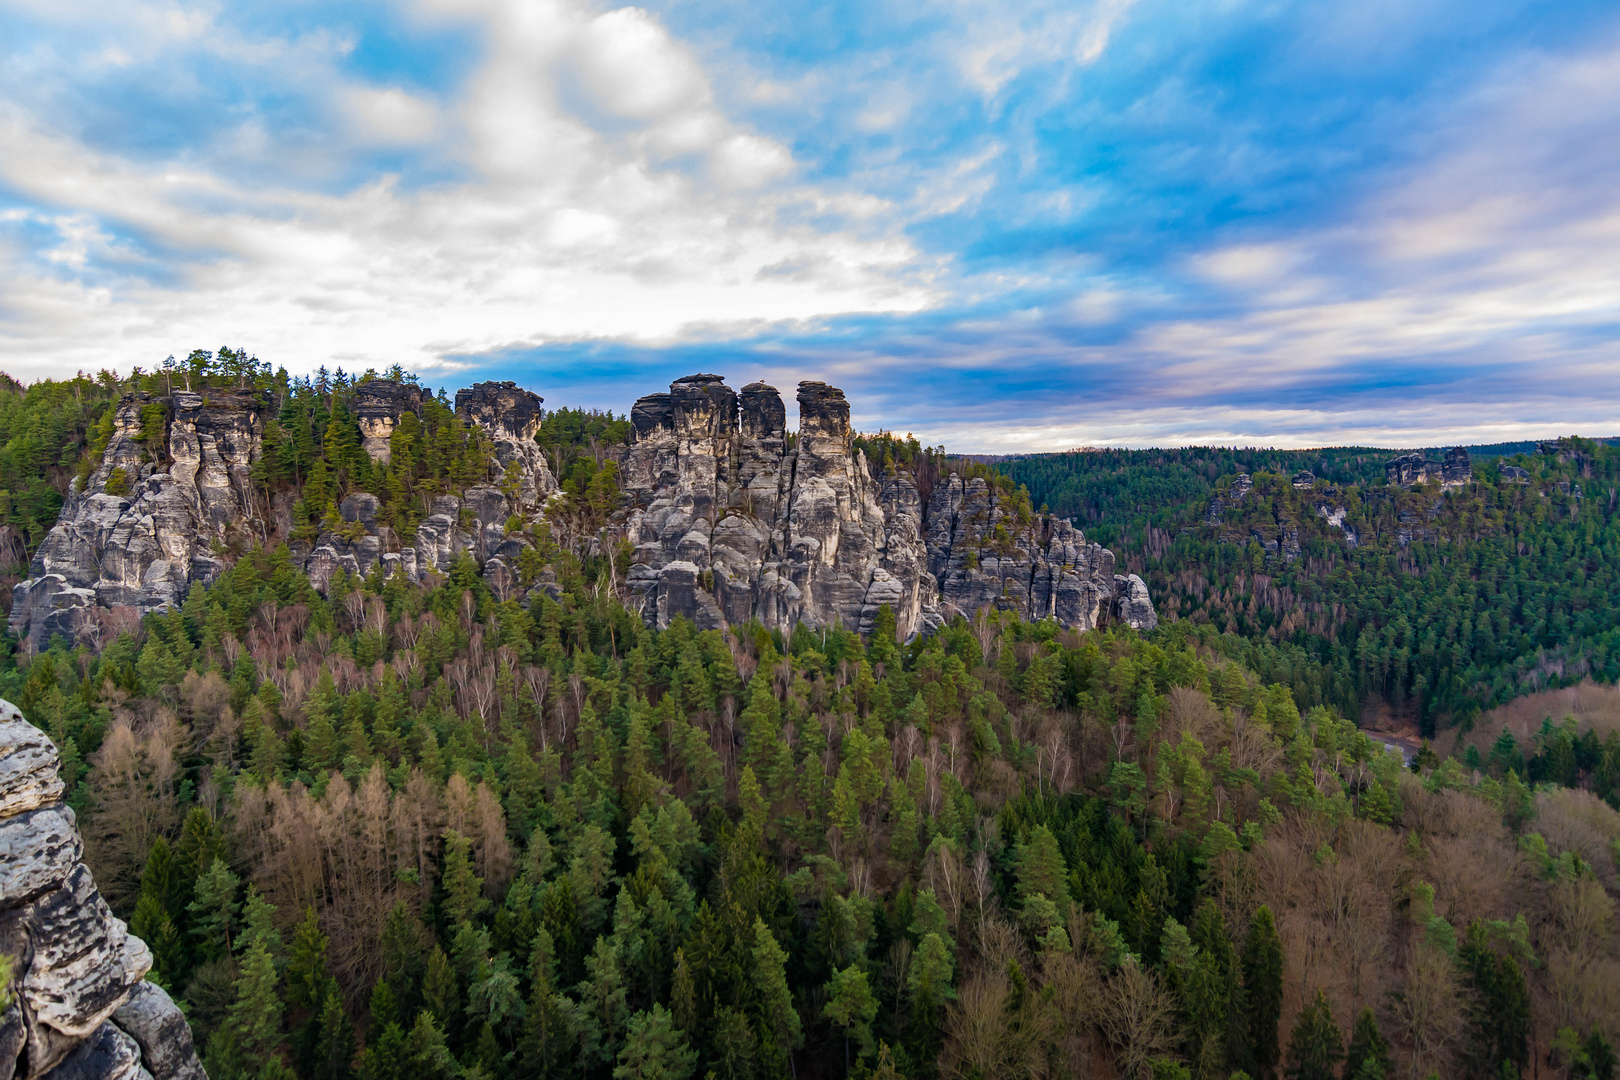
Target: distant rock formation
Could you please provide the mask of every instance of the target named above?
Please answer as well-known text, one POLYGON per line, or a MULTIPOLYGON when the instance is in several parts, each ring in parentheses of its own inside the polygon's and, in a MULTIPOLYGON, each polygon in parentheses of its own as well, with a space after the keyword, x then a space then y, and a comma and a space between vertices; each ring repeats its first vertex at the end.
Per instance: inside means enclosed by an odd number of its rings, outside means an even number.
POLYGON ((1302 470, 1293 475, 1292 481, 1292 486, 1297 489, 1308 490, 1313 487, 1316 479, 1313 473, 1307 470, 1302 470))
POLYGON ((1409 487, 1418 483, 1437 481, 1447 488, 1459 486, 1468 483, 1472 475, 1471 459, 1466 448, 1459 446, 1445 452, 1443 461, 1438 462, 1427 459, 1420 453, 1405 454, 1385 464, 1386 480, 1391 486, 1409 487))
MULTIPOLYGON (((1143 629, 1157 623, 1140 579, 1116 578, 1113 555, 1063 520, 1034 513, 978 478, 944 477, 925 495, 907 469, 874 480, 854 441, 844 392, 817 381, 798 386, 799 430, 790 434, 781 394, 761 382, 734 392, 719 375, 693 375, 638 400, 630 413, 634 439, 620 464, 626 504, 616 521, 635 549, 629 589, 650 622, 661 626, 680 615, 711 628, 757 619, 774 628, 837 625, 869 633, 884 605, 894 610, 901 635, 910 637, 987 606, 1086 630, 1115 619, 1143 629)), ((290 498, 266 501, 250 482, 272 403, 257 393, 175 393, 166 398, 130 394, 117 406, 113 439, 82 493, 72 494, 15 592, 10 626, 37 650, 57 634, 97 645, 113 613, 127 620, 181 603, 192 583, 212 581, 231 553, 289 533, 290 498)), ((402 573, 419 581, 468 554, 499 594, 515 587, 517 561, 530 542, 507 527, 512 518, 539 521, 558 485, 536 440, 543 399, 509 382, 484 382, 456 393, 456 413, 488 433, 501 474, 493 481, 434 498, 412 536, 396 536, 379 520, 384 504, 374 493, 352 491, 337 506, 340 522, 288 545, 295 562, 323 594, 337 574, 402 573)), ((369 379, 354 388, 353 407, 365 451, 385 463, 402 416, 425 405, 419 387, 369 379)))
POLYGON ((108 910, 82 857, 82 846, 73 811, 64 804, 57 748, 9 702, 0 701, 0 951, 13 958, 10 1006, 0 1016, 0 1076, 18 1080, 206 1080, 185 1017, 158 985, 142 981, 153 960, 148 947, 108 910))
MULTIPOLYGON (((182 603, 192 583, 208 583, 226 567, 226 552, 264 542, 286 524, 287 506, 268 505, 251 483, 251 466, 259 459, 271 402, 259 393, 210 390, 206 395, 176 390, 166 399, 142 393, 126 395, 116 407, 113 433, 102 461, 82 491, 69 494, 57 522, 35 553, 28 578, 14 588, 10 626, 38 649, 56 635, 98 643, 102 613, 125 611, 133 618, 182 603)), ((341 500, 341 520, 361 525, 356 534, 324 531, 311 542, 291 544, 295 560, 322 592, 338 570, 364 575, 380 562, 389 574, 397 565, 414 578, 448 567, 462 551, 484 564, 514 558, 524 543, 506 538, 503 526, 512 515, 536 510, 558 487, 534 438, 542 399, 509 383, 480 383, 457 394, 457 413, 487 429, 502 473, 495 484, 470 487, 457 496, 440 496, 412 537, 389 537, 376 521, 382 504, 375 495, 358 491, 341 500)), ((354 407, 363 446, 374 461, 387 462, 391 437, 405 411, 419 411, 424 397, 420 387, 369 379, 355 387, 354 407)))
POLYGON ((58 632, 74 640, 93 630, 97 609, 125 608, 138 615, 180 604, 193 581, 209 582, 226 566, 219 554, 232 538, 264 535, 263 506, 253 493, 249 469, 258 456, 268 402, 257 394, 212 391, 206 395, 176 390, 166 400, 142 393, 126 395, 116 408, 112 437, 100 465, 82 492, 69 493, 57 522, 35 553, 28 578, 14 588, 11 629, 40 645, 58 632))
POLYGON ((679 615, 710 629, 756 619, 773 628, 838 626, 869 633, 882 607, 892 608, 902 637, 931 632, 954 614, 970 615, 986 606, 1089 630, 1112 617, 1146 629, 1157 623, 1144 587, 1121 609, 1112 553, 1089 542, 1067 521, 1018 512, 982 479, 951 475, 935 484, 925 507, 915 476, 903 469, 874 480, 863 453, 854 448, 849 406, 841 390, 816 381, 799 384, 800 430, 790 438, 782 398, 775 388, 758 382, 734 393, 719 375, 699 374, 675 381, 668 392, 641 397, 631 411, 634 441, 624 463, 623 486, 633 505, 626 532, 635 552, 629 582, 647 620, 661 627, 679 615))

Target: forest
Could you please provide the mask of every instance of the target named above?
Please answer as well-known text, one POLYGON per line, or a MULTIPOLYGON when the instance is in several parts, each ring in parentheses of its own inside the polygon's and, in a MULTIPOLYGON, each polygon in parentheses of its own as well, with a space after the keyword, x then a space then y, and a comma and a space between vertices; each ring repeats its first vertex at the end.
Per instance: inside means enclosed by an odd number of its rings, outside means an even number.
POLYGON ((1554 453, 1522 453, 1474 461, 1471 481, 1444 491, 1436 482, 1403 489, 1385 483, 1383 465, 1395 451, 1231 451, 1199 447, 1178 451, 1109 451, 1019 459, 1001 466, 1010 479, 1114 549, 1122 565, 1144 577, 1162 617, 1208 622, 1223 632, 1223 648, 1269 680, 1289 684, 1303 704, 1330 704, 1358 720, 1384 710, 1414 721, 1426 736, 1528 692, 1590 678, 1612 684, 1620 674, 1620 538, 1620 448, 1601 440, 1566 439, 1554 453), (1239 498, 1231 487, 1241 469, 1254 486, 1239 498), (1307 487, 1295 487, 1292 475, 1302 468, 1315 474, 1307 487), (1502 471, 1504 466, 1525 470, 1523 479, 1502 471))
MULTIPOLYGON (((1128 1078, 1132 1080, 1304 1080, 1548 1075, 1613 1080, 1620 1029, 1619 740, 1557 726, 1470 760, 1419 755, 1412 768, 1359 728, 1345 702, 1264 666, 1294 644, 1162 603, 1159 630, 1076 633, 983 610, 929 638, 899 643, 889 614, 867 640, 845 631, 651 629, 615 597, 603 554, 559 542, 543 549, 556 588, 497 597, 469 558, 425 581, 339 575, 323 598, 276 544, 243 550, 220 579, 94 650, 62 641, 33 656, 9 642, 0 657, 0 692, 54 739, 100 889, 154 953, 153 975, 184 1005, 213 1080, 426 1078, 1128 1078)), ((424 407, 422 447, 378 471, 354 458, 346 378, 283 381, 255 370, 271 386, 286 446, 256 481, 299 496, 306 522, 361 483, 387 501, 391 474, 424 491, 487 468, 483 438, 450 415, 424 407)), ((0 390, 6 489, 65 491, 77 462, 31 450, 50 429, 87 455, 118 381, 0 390)), ((611 448, 623 420, 559 409, 542 436, 580 524, 612 494, 611 448)), ((1582 586, 1613 569, 1613 550, 1578 551, 1574 538, 1607 544, 1611 518, 1577 505, 1568 548, 1549 545, 1569 504, 1547 499, 1547 543, 1582 586)), ((1473 528, 1484 542, 1522 509, 1483 480, 1434 530, 1473 528)), ((945 469, 941 456, 883 435, 870 441, 900 468, 945 469)), ((1250 560, 1220 567, 1249 581, 1273 565, 1233 542, 1197 541, 1250 560)), ((1349 522, 1373 539, 1386 512, 1369 490, 1349 522)), ((1539 569, 1521 538, 1504 558, 1519 590, 1539 569)), ((37 505, 17 499, 6 521, 24 538, 37 505)), ((401 487, 390 511, 407 523, 413 500, 401 487)), ((1329 537, 1310 535, 1301 545, 1325 559, 1329 537)), ((1255 497, 1289 505, 1256 475, 1255 497)))

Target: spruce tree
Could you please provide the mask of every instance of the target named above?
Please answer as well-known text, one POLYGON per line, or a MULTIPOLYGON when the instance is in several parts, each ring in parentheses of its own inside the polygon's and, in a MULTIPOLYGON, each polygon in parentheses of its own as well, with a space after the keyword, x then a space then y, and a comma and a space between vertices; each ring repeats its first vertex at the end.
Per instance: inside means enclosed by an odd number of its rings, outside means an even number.
POLYGON ((1272 1080, 1276 1075, 1280 1057, 1279 1036, 1282 997, 1283 953, 1270 907, 1262 905, 1256 911, 1250 922, 1242 957, 1243 985, 1247 1006, 1249 1034, 1249 1057, 1256 1080, 1272 1080))
POLYGON ((753 984, 759 1000, 759 1016, 761 1029, 765 1034, 765 1056, 778 1071, 784 1068, 790 1056, 803 1042, 802 1023, 793 1005, 785 967, 787 956, 764 921, 756 916, 754 925, 753 966, 753 984))
POLYGON ((614 1080, 689 1080, 695 1067, 698 1054, 687 1045, 685 1035, 674 1025, 671 1012, 655 1003, 650 1010, 636 1013, 628 1021, 626 1038, 612 1073, 614 1080))
POLYGON ((229 869, 222 858, 216 856, 207 871, 198 878, 193 891, 193 901, 188 905, 190 932, 198 960, 210 960, 230 954, 237 924, 237 906, 236 895, 240 880, 229 869))
POLYGON ((1288 1080, 1336 1080, 1336 1067, 1343 1054, 1341 1033, 1333 1017, 1324 993, 1319 989, 1314 1001, 1302 1010, 1292 1033, 1289 1049, 1288 1080))
POLYGON ((1357 1016, 1345 1060, 1345 1073, 1348 1078, 1359 1076, 1369 1060, 1381 1076, 1388 1077, 1394 1071, 1388 1042, 1382 1035, 1373 1010, 1369 1007, 1364 1007, 1357 1016))

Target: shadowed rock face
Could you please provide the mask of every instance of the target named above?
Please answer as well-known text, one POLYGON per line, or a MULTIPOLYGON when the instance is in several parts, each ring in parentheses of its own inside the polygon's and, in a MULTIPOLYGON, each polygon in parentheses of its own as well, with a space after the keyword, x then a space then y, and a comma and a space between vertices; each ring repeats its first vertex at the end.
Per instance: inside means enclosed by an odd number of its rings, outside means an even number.
POLYGON ((183 1016, 160 987, 141 981, 151 965, 151 953, 106 906, 82 857, 82 846, 73 811, 63 804, 56 747, 9 703, 0 701, 0 950, 14 957, 13 1005, 0 1016, 0 1078, 67 1080, 135 1080, 148 1075, 156 1080, 206 1080, 183 1016))
POLYGON ((986 606, 1034 618, 1055 617, 1065 626, 1092 628, 1113 617, 1147 628, 1156 622, 1143 585, 1134 604, 1121 606, 1122 589, 1139 579, 1115 578, 1113 554, 1089 541, 1067 521, 1016 513, 980 478, 965 483, 955 474, 936 484, 925 506, 914 477, 903 471, 874 481, 862 453, 854 449, 849 405, 841 390, 816 381, 799 384, 800 428, 790 450, 784 403, 775 388, 755 382, 735 396, 717 375, 699 375, 676 381, 668 394, 647 395, 631 411, 635 442, 626 458, 625 489, 634 503, 628 534, 635 551, 629 580, 647 618, 659 626, 680 615, 707 629, 754 619, 785 631, 798 622, 870 632, 883 605, 893 608, 902 637, 931 631, 956 612, 969 615, 986 606))
POLYGON ((401 417, 407 411, 420 413, 423 392, 419 386, 371 378, 358 384, 355 391, 354 410, 364 449, 373 460, 385 464, 390 461, 390 441, 401 417))

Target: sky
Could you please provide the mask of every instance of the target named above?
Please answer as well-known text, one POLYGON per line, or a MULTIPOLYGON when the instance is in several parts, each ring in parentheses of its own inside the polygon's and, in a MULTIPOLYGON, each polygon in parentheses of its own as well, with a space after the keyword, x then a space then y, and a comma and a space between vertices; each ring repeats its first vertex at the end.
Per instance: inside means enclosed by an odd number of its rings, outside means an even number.
POLYGON ((156 364, 196 348, 241 347, 291 371, 405 367, 433 387, 509 378, 559 404, 627 410, 634 399, 694 371, 777 384, 790 403, 798 380, 823 379, 846 390, 858 429, 904 432, 960 452, 1028 452, 1094 445, 1416 446, 1620 432, 1620 6, 1582 0, 1316 0, 857 0, 668 0, 631 8, 578 0, 239 0, 0 0, 0 368, 23 380, 156 364))

